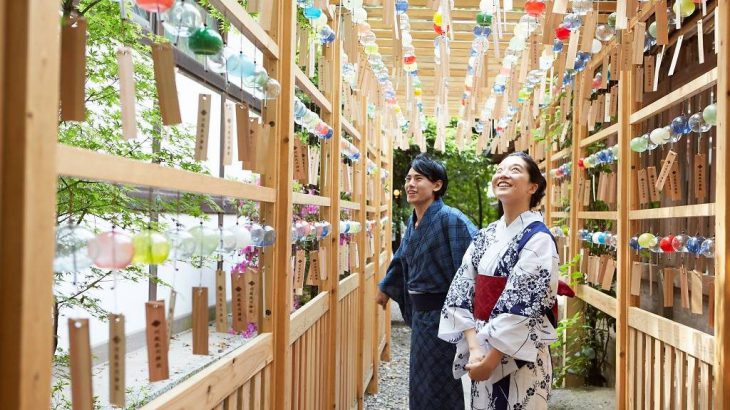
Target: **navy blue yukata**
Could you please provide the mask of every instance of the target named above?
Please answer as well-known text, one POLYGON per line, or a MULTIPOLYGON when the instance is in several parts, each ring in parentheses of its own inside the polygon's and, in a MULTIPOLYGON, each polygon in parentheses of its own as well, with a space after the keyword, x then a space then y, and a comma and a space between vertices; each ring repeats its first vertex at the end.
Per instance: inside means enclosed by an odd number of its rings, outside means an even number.
POLYGON ((438 198, 429 206, 417 228, 415 211, 408 220, 408 226, 399 248, 395 253, 385 276, 379 285, 381 290, 398 304, 405 321, 412 328, 409 379, 409 392, 410 408, 415 410, 428 409, 464 409, 462 381, 454 378, 451 368, 456 349, 454 345, 438 338, 440 312, 453 278, 477 229, 462 212, 446 205, 438 198))

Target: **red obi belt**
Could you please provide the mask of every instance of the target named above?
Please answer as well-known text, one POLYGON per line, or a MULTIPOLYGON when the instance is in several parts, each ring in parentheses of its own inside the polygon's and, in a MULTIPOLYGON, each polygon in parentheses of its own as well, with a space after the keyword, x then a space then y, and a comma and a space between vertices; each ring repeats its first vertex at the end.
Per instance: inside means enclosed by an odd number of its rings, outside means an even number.
MULTIPOLYGON (((474 299, 474 317, 479 320, 488 321, 491 314, 507 283, 507 276, 492 276, 477 274, 474 299)), ((574 297, 575 293, 565 282, 559 280, 557 294, 570 297, 574 297)), ((551 322, 557 317, 557 302, 552 306, 551 313, 553 314, 551 322)))

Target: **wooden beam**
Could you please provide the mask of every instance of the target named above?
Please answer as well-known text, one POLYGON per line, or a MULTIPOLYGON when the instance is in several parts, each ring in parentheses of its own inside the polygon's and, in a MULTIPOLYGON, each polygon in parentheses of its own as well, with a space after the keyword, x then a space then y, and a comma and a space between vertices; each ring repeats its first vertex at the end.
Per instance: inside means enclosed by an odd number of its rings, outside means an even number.
POLYGON ((256 45, 269 57, 275 59, 279 58, 281 42, 277 43, 248 13, 239 3, 234 0, 210 0, 210 4, 222 13, 225 18, 241 33, 249 40, 256 45))
POLYGON ((51 369, 53 350, 52 313, 54 276, 52 270, 56 197, 55 154, 59 98, 60 30, 58 1, 35 0, 18 2, 8 1, 0 3, 0 80, 0 186, 0 297, 0 371, 2 407, 10 409, 45 409, 50 407, 51 369))
POLYGON ((618 132, 620 123, 616 123, 611 125, 597 132, 593 135, 580 141, 580 147, 584 148, 596 142, 601 141, 618 132))
POLYGON ((307 205, 315 205, 325 207, 331 207, 331 198, 322 196, 293 192, 292 199, 294 204, 307 205))
POLYGON ((342 300, 351 293, 359 288, 359 279, 362 275, 354 273, 339 282, 338 287, 339 287, 338 294, 338 300, 342 300))
POLYGON ((650 209, 634 210, 629 211, 629 218, 633 220, 658 219, 675 218, 705 217, 716 216, 716 208, 714 203, 704 203, 702 204, 688 205, 672 207, 654 208, 650 209))
MULTIPOLYGON (((714 353, 716 349, 714 337, 709 334, 641 309, 637 307, 629 307, 628 318, 628 326, 634 328, 695 357, 706 363, 713 363, 714 359, 714 353)), ((704 388, 712 388, 709 386, 704 386, 704 388)))
POLYGON ((728 221, 730 202, 730 191, 726 177, 730 174, 730 143, 727 137, 730 133, 730 106, 727 99, 730 94, 730 27, 727 23, 730 19, 730 0, 717 0, 718 21, 725 23, 716 27, 718 43, 718 78, 717 82, 718 108, 716 136, 724 136, 716 139, 716 162, 717 166, 715 183, 717 210, 715 218, 715 233, 717 252, 715 259, 715 342, 716 346, 713 367, 713 372, 715 383, 715 402, 719 409, 730 408, 730 378, 725 372, 730 364, 730 285, 727 278, 730 267, 730 258, 727 254, 727 249, 730 249, 730 228, 728 221))
POLYGON ((163 166, 159 165, 69 146, 58 144, 56 151, 57 172, 59 176, 67 176, 98 181, 108 181, 136 186, 149 187, 165 190, 204 194, 265 202, 273 202, 276 195, 275 189, 215 177, 207 175, 163 166))
POLYGON ((317 323, 322 316, 330 310, 329 303, 331 299, 329 292, 322 292, 299 309, 291 314, 290 319, 290 326, 288 338, 290 345, 300 339, 300 337, 316 323, 317 323))
POLYGON ((298 66, 295 66, 295 73, 296 85, 309 96, 310 96, 313 102, 320 107, 324 112, 332 112, 332 104, 324 95, 313 83, 310 78, 306 76, 298 66))
POLYGON ((576 296, 587 303, 614 318, 616 317, 617 309, 617 302, 615 298, 587 285, 578 285, 576 288, 576 296))

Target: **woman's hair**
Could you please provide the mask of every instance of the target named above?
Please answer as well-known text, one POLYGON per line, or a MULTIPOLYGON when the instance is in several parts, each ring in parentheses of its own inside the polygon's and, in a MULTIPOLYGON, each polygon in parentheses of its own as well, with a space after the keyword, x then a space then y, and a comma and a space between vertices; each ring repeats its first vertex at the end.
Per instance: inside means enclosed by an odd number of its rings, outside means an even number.
POLYGON ((448 179, 445 167, 439 162, 435 160, 425 153, 421 153, 413 159, 414 160, 410 163, 410 167, 433 183, 438 181, 442 181, 442 186, 439 190, 435 192, 435 196, 437 199, 442 197, 446 192, 448 184, 448 179))
MULTIPOLYGON (((527 171, 529 175, 529 179, 531 183, 537 184, 537 189, 531 196, 529 205, 530 209, 535 208, 540 202, 544 196, 547 183, 546 179, 540 171, 536 162, 527 154, 521 151, 517 151, 506 156, 509 157, 518 157, 525 162, 527 171)), ((501 217, 504 213, 501 201, 498 201, 498 215, 501 217)))

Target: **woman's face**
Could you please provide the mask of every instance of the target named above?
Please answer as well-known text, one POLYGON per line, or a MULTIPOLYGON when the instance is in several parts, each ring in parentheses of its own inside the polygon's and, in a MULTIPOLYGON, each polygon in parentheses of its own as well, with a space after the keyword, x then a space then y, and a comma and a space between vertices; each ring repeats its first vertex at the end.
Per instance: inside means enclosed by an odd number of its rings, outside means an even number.
POLYGON ((492 182, 493 191, 498 199, 502 202, 503 206, 511 204, 518 204, 525 201, 529 205, 531 195, 536 192, 538 185, 531 182, 527 168, 527 164, 522 158, 515 156, 508 156, 499 164, 493 177, 492 182))

